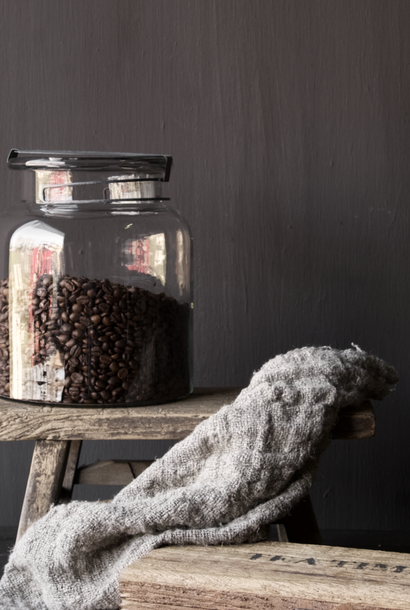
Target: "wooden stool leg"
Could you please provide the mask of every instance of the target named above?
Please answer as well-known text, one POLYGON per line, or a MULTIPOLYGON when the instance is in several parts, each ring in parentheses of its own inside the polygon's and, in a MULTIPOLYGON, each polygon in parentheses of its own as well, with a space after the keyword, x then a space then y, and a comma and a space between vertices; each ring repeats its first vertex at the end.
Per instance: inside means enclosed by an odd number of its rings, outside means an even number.
POLYGON ((282 524, 280 523, 276 525, 278 538, 279 542, 289 542, 288 535, 285 526, 282 524))
POLYGON ((70 441, 70 445, 65 473, 62 485, 61 493, 60 498, 60 503, 67 503, 71 500, 74 484, 81 449, 82 445, 82 441, 81 440, 77 441, 70 441))
POLYGON ((304 544, 322 544, 322 540, 311 500, 308 494, 301 502, 292 509, 292 513, 282 521, 286 531, 289 541, 304 544))
POLYGON ((36 442, 35 446, 23 504, 17 536, 17 541, 23 535, 29 526, 47 513, 51 505, 59 501, 61 489, 65 472, 70 445, 70 441, 49 441, 41 440, 36 442))

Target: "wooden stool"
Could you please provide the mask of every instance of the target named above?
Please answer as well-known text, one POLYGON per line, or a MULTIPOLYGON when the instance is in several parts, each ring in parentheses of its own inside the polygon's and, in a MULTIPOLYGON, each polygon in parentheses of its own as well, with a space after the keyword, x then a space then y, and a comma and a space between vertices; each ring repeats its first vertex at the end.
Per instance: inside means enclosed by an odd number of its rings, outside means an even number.
POLYGON ((410 554, 321 546, 268 542, 266 543, 203 547, 191 546, 180 547, 172 546, 156 549, 123 571, 120 576, 121 609, 126 610, 159 610, 163 608, 181 610, 239 609, 244 610, 407 610, 410 606, 410 554))
MULTIPOLYGON (((74 484, 108 484, 125 485, 129 483, 152 463, 151 461, 108 461, 78 468, 78 460, 83 440, 181 440, 190 434, 197 424, 216 412, 224 405, 232 403, 240 392, 240 388, 199 388, 187 399, 166 404, 144 407, 87 408, 75 407, 52 407, 39 404, 17 402, 4 399, 0 399, 0 441, 36 440, 19 525, 17 539, 19 539, 29 526, 47 513, 51 505, 70 501, 74 484)), ((279 541, 290 541, 322 543, 310 499, 306 498, 278 528, 279 541)), ((341 410, 339 420, 333 432, 333 439, 359 439, 373 437, 375 430, 374 410, 368 401, 357 408, 349 407, 341 410)))

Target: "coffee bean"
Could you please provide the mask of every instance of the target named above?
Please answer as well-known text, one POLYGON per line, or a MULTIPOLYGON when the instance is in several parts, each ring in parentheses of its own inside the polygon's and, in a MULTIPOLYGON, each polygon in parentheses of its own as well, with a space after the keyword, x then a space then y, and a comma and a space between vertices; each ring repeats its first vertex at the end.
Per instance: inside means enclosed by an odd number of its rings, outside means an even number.
POLYGON ((84 315, 79 318, 79 322, 84 328, 88 328, 93 325, 89 317, 84 315))
POLYGON ((81 313, 83 309, 81 305, 79 303, 75 303, 72 307, 72 311, 75 313, 81 313))
POLYGON ((124 380, 128 375, 128 369, 126 368, 122 368, 118 371, 117 375, 119 379, 124 380))
POLYGON ((84 379, 83 375, 82 375, 79 373, 73 373, 71 376, 72 382, 77 384, 81 384, 84 379))
POLYGON ((69 340, 69 336, 65 334, 61 334, 57 336, 57 340, 58 339, 60 343, 64 344, 65 343, 69 340))
POLYGON ((101 392, 101 399, 102 397, 104 401, 108 401, 111 397, 111 392, 106 390, 105 390, 101 392))
POLYGON ((113 290, 108 280, 104 279, 102 281, 102 288, 104 292, 108 294, 112 294, 113 290))
POLYGON ((105 313, 109 313, 111 308, 110 309, 110 305, 106 303, 101 303, 98 305, 98 309, 102 312, 105 313))
POLYGON ((80 345, 76 344, 71 347, 69 354, 71 356, 79 358, 81 355, 82 350, 80 345))
POLYGON ((98 325, 99 324, 101 320, 101 316, 99 315, 94 315, 92 316, 91 317, 91 322, 96 325, 98 325))
POLYGON ((113 376, 109 378, 108 383, 110 386, 114 386, 119 384, 120 382, 120 378, 119 380, 118 376, 113 376))
POLYGON ((85 333, 81 330, 76 328, 72 333, 72 336, 78 340, 83 338, 84 334, 85 333))
POLYGON ((101 363, 103 363, 107 365, 107 366, 111 364, 112 360, 112 359, 109 355, 105 354, 102 354, 99 359, 101 363))

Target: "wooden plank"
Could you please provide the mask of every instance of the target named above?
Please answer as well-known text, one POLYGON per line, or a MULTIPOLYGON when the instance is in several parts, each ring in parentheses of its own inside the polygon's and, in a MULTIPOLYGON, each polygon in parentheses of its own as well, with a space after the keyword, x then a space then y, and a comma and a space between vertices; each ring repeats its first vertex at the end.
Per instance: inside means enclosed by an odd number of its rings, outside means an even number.
POLYGON ((77 469, 80 454, 82 445, 82 440, 78 441, 70 441, 69 451, 67 461, 60 497, 60 503, 67 503, 71 500, 77 469))
POLYGON ((47 513, 52 504, 58 503, 66 467, 70 443, 67 441, 47 441, 42 440, 36 442, 33 454, 19 525, 17 536, 17 541, 21 537, 29 526, 47 513))
POLYGON ((370 401, 365 401, 358 407, 346 407, 340 410, 339 419, 332 433, 332 438, 341 440, 352 439, 359 439, 370 438, 375 435, 376 424, 374 411, 370 401))
MULTIPOLYGON (((180 440, 190 434, 197 424, 216 412, 225 404, 231 404, 240 392, 240 388, 199 388, 189 397, 180 401, 145 407, 86 408, 66 407, 54 407, 0 399, 0 441, 37 439, 56 440, 97 440, 134 439, 147 440, 165 439, 180 440)), ((359 407, 341 410, 339 421, 334 431, 334 438, 368 438, 374 435, 375 427, 374 413, 370 403, 366 402, 359 407)))
POLYGON ((140 474, 154 462, 152 461, 142 461, 111 460, 107 461, 102 461, 78 468, 76 474, 74 484, 101 485, 126 485, 130 483, 140 474))
POLYGON ((145 407, 133 407, 97 408, 55 407, 4 400, 0 400, 0 440, 25 440, 29 439, 72 440, 156 439, 183 439, 194 429, 196 425, 217 411, 225 404, 231 404, 241 390, 232 388, 210 388, 196 391, 192 396, 180 401, 145 407))
POLYGON ((274 542, 263 543, 212 547, 167 547, 155 550, 123 571, 120 576, 120 588, 123 610, 176 608, 181 609, 209 609, 316 610, 408 610, 410 606, 410 554, 274 542))
POLYGON ((280 542, 289 542, 288 534, 286 529, 283 523, 278 523, 276 524, 272 524, 272 526, 276 527, 277 536, 277 540, 280 542))

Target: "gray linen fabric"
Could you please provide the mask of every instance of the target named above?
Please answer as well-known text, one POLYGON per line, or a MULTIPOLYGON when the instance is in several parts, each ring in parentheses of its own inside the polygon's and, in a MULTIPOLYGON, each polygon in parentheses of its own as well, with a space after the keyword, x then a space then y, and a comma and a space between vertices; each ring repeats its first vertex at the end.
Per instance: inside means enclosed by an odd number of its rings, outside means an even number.
POLYGON ((313 481, 321 452, 327 447, 340 407, 359 404, 365 399, 382 399, 398 380, 396 372, 383 361, 356 348, 340 351, 325 347, 298 349, 270 360, 253 377, 249 386, 243 390, 233 404, 225 406, 216 414, 197 426, 191 435, 179 443, 116 496, 110 504, 79 502, 54 507, 26 532, 13 551, 0 584, 0 609, 11 610, 98 610, 118 609, 120 603, 118 579, 120 570, 160 545, 202 544, 209 545, 238 543, 263 539, 266 524, 284 516, 308 491, 313 481))

